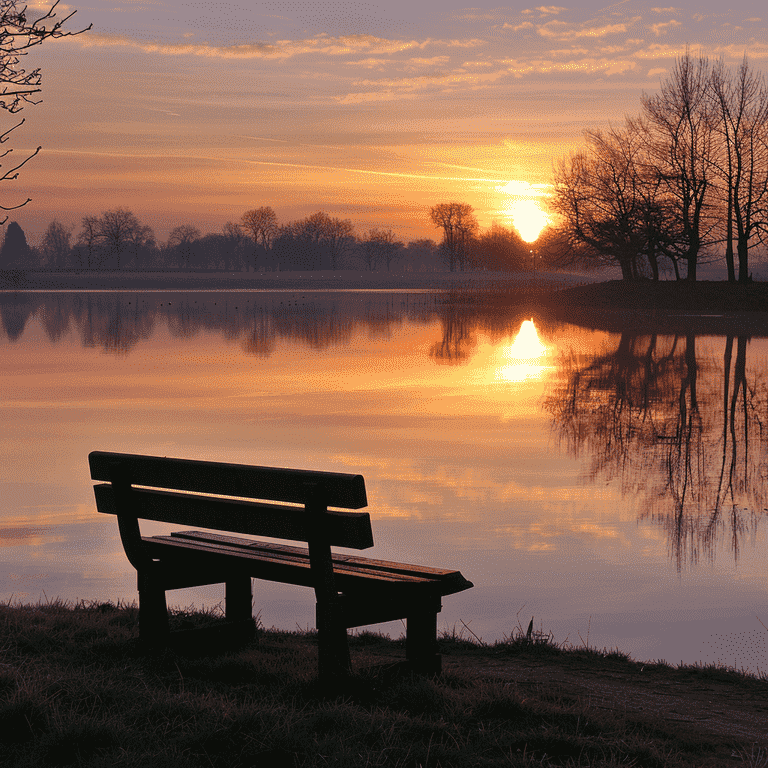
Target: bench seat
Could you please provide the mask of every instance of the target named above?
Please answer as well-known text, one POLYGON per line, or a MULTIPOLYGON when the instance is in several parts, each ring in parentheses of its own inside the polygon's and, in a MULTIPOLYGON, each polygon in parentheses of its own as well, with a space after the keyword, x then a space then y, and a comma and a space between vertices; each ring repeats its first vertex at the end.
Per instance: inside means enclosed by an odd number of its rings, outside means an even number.
MULTIPOLYGON (((210 558, 220 558, 227 568, 247 573, 254 578, 310 587, 313 582, 308 548, 280 544, 200 531, 176 531, 166 536, 141 537, 150 556, 165 561, 175 567, 185 560, 191 565, 197 557, 202 562, 210 562, 210 558)), ((441 597, 465 590, 471 585, 459 571, 373 559, 350 554, 332 553, 334 580, 340 592, 376 591, 398 593, 417 587, 441 597)))

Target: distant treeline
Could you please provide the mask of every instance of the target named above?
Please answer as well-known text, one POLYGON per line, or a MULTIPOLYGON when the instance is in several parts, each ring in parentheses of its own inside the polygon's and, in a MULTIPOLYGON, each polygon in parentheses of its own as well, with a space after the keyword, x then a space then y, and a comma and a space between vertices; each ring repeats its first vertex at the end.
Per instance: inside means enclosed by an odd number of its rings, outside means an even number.
POLYGON ((235 272, 257 271, 376 270, 407 272, 478 270, 536 270, 546 258, 540 242, 535 248, 523 241, 516 230, 495 224, 485 232, 474 230, 457 245, 456 236, 445 226, 442 243, 426 238, 404 243, 399 241, 392 230, 374 228, 358 234, 351 221, 333 217, 321 211, 296 221, 280 224, 272 207, 264 206, 244 212, 238 222, 227 222, 220 232, 203 234, 192 224, 179 225, 172 229, 166 242, 158 242, 152 229, 141 223, 133 212, 120 208, 104 211, 100 216, 84 216, 78 232, 55 219, 49 224, 39 247, 30 246, 21 227, 14 221, 8 225, 0 252, 0 269, 105 270, 209 270, 235 272))

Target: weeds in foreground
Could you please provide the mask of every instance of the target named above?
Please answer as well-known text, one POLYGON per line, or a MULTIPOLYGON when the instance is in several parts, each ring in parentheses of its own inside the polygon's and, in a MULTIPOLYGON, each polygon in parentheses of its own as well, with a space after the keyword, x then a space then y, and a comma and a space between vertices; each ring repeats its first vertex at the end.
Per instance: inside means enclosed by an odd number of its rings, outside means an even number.
MULTIPOLYGON (((0 764, 17 767, 62 766, 146 768, 278 766, 394 766, 405 768, 492 768, 496 766, 695 768, 728 764, 764 768, 764 752, 713 744, 705 738, 682 741, 662 723, 642 724, 550 692, 545 695, 455 664, 439 679, 388 674, 388 662, 403 644, 366 631, 352 638, 353 654, 365 669, 354 676, 340 693, 331 694, 316 681, 316 647, 313 633, 260 631, 255 642, 241 649, 214 653, 146 652, 135 638, 137 610, 134 605, 103 603, 66 604, 56 600, 37 605, 0 605, 0 764)), ((465 626, 442 636, 444 655, 531 655, 540 660, 570 654, 578 662, 633 664, 625 655, 557 646, 549 635, 520 627, 501 643, 485 644, 465 626)), ((202 613, 189 609, 172 613, 175 626, 198 626, 217 621, 217 610, 202 613)))

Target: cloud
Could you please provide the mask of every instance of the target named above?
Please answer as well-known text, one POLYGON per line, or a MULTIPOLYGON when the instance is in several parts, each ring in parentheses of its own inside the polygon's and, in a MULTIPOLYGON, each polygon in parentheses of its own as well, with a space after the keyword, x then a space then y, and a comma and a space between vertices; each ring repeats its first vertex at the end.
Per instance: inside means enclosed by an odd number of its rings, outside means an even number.
POLYGON ((447 64, 449 60, 449 56, 437 56, 430 58, 412 58, 408 59, 407 64, 415 67, 418 66, 434 66, 447 64))
POLYGON ((674 7, 667 7, 663 8, 659 7, 654 7, 649 10, 655 13, 661 14, 662 13, 680 13, 681 9, 674 7))
POLYGON ((475 85, 494 82, 509 75, 508 69, 502 69, 494 72, 472 73, 458 71, 446 72, 435 72, 408 78, 395 78, 376 80, 362 80, 352 83, 357 87, 377 87, 389 89, 417 90, 427 88, 434 85, 445 86, 464 84, 475 85))
POLYGON ((526 9, 522 11, 522 14, 527 15, 531 15, 538 12, 540 16, 547 15, 556 15, 568 9, 564 7, 554 6, 540 6, 533 9, 526 9))
POLYGON ((207 43, 146 42, 125 36, 89 34, 72 38, 85 48, 118 46, 134 48, 149 53, 178 56, 194 56, 227 59, 284 59, 307 54, 317 54, 332 56, 366 53, 374 55, 389 54, 412 50, 422 50, 430 45, 467 48, 483 45, 484 41, 478 39, 456 40, 427 39, 423 41, 411 40, 391 40, 368 35, 352 35, 333 38, 324 35, 302 40, 281 40, 274 43, 260 42, 220 46, 207 43))
POLYGON ((564 22, 553 20, 537 28, 538 34, 544 37, 561 40, 570 40, 582 38, 599 38, 614 34, 627 33, 628 24, 618 24, 586 27, 582 27, 564 22))
POLYGON ((533 29, 534 27, 533 23, 526 21, 521 24, 517 25, 513 25, 505 22, 503 26, 504 29, 511 29, 516 32, 529 29, 533 29))
POLYGON ((677 27, 681 26, 680 22, 673 20, 669 20, 671 21, 651 25, 650 28, 654 33, 657 37, 677 27))
POLYGON ((665 68, 653 68, 648 71, 648 78, 654 77, 660 75, 666 74, 669 71, 665 68))
POLYGON ((586 48, 575 48, 554 49, 549 51, 549 55, 554 56, 582 56, 590 54, 590 50, 586 48))
POLYGON ((573 59, 566 61, 538 60, 528 61, 509 60, 505 62, 509 67, 508 71, 518 78, 531 74, 575 73, 579 72, 584 73, 610 75, 620 74, 637 69, 637 65, 634 61, 623 59, 586 57, 582 59, 573 59))
POLYGON ((386 92, 375 92, 351 93, 344 96, 334 97, 335 103, 345 105, 354 104, 391 101, 416 98, 416 94, 399 92, 388 91, 386 92))
POLYGON ((373 68, 381 68, 385 65, 391 63, 391 59, 375 58, 364 59, 351 61, 347 61, 346 64, 372 69, 373 68))

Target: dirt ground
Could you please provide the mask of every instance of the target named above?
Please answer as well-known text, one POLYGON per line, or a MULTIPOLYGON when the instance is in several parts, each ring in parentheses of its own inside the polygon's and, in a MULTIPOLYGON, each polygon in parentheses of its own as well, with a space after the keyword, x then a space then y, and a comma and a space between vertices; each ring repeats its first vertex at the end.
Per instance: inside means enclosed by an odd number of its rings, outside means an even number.
POLYGON ((694 733, 715 737, 723 757, 738 757, 737 764, 742 764, 742 754, 736 754, 739 747, 749 753, 751 747, 763 748, 765 760, 754 765, 768 766, 768 681, 736 682, 725 675, 653 665, 606 661, 605 667, 597 667, 593 659, 582 664, 570 657, 522 658, 503 656, 498 658, 443 655, 443 662, 446 672, 455 667, 470 668, 518 686, 524 694, 526 690, 536 691, 537 696, 553 696, 600 710, 607 710, 637 722, 657 724, 661 721, 666 729, 679 734, 681 738, 694 733))

